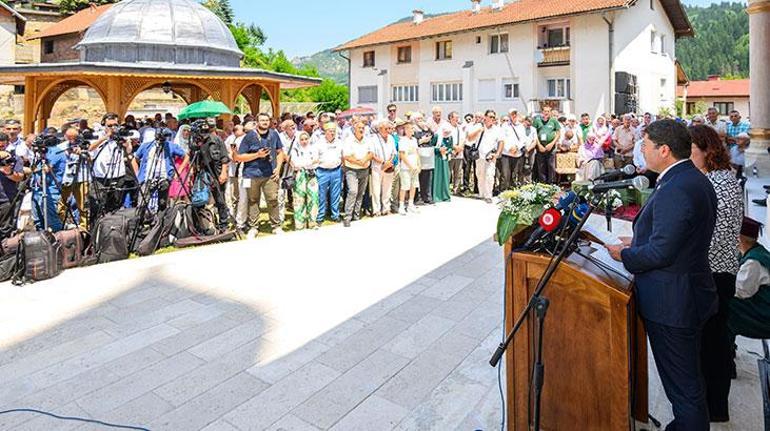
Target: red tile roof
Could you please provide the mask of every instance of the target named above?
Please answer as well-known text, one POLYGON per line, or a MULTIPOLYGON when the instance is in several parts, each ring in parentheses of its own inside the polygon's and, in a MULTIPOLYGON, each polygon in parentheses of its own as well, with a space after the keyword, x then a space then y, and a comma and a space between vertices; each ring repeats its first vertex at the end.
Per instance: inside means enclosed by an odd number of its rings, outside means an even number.
POLYGON ((92 25, 95 20, 112 7, 111 4, 97 6, 86 8, 56 23, 37 34, 28 38, 28 40, 39 39, 47 37, 64 35, 68 34, 81 32, 86 30, 92 25))
MULTIPOLYGON (((501 10, 496 10, 491 7, 485 7, 475 14, 469 9, 424 19, 420 24, 414 24, 411 19, 391 24, 335 48, 336 51, 368 46, 417 39, 498 26, 573 15, 627 7, 633 4, 636 0, 517 0, 506 4, 501 10)), ((692 29, 687 19, 679 0, 662 0, 665 9, 674 26, 677 35, 687 36, 692 34, 692 29)))
MULTIPOLYGON (((740 79, 738 80, 718 80, 696 81, 691 81, 687 89, 687 98, 710 97, 749 97, 750 93, 750 79, 740 79)), ((684 96, 684 86, 677 86, 677 96, 684 96)))

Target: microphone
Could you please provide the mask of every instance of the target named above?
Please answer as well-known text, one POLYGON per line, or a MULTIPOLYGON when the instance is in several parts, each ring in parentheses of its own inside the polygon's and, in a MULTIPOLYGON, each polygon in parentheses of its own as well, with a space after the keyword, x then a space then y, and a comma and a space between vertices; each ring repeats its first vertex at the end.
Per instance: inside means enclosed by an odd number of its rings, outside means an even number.
POLYGON ((618 181, 592 185, 588 186, 588 190, 592 191, 594 194, 605 193, 610 190, 619 189, 634 188, 638 190, 643 190, 649 188, 649 179, 643 176, 638 176, 634 178, 618 181))
POLYGON ((596 178, 595 181, 606 181, 622 179, 623 178, 634 175, 636 172, 636 168, 632 165, 627 165, 620 169, 612 170, 608 171, 601 175, 596 178))
POLYGON ((521 248, 525 249, 529 249, 535 242, 539 240, 547 233, 549 233, 555 230, 561 226, 563 218, 562 214, 564 210, 570 208, 577 199, 577 195, 572 190, 564 195, 554 207, 546 210, 543 213, 538 220, 539 226, 530 236, 521 248))

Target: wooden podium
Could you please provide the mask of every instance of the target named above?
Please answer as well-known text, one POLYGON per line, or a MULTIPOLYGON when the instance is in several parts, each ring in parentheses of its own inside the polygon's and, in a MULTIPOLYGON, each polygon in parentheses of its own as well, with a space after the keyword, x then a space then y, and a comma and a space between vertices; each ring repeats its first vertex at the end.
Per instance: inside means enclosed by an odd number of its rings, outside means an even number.
MULTIPOLYGON (((576 254, 563 261, 542 294, 551 301, 545 321, 543 345, 544 381, 541 406, 541 429, 546 431, 577 430, 615 431, 632 429, 634 419, 647 423, 648 412, 646 335, 635 309, 631 285, 625 278, 605 271, 576 254)), ((534 359, 536 320, 531 312, 506 352, 508 430, 522 431, 531 429, 534 398, 530 385, 534 359)), ((550 256, 528 253, 514 253, 506 264, 506 330, 508 334, 517 317, 526 306, 550 260, 550 256)), ((512 245, 510 240, 505 247, 505 257, 509 256, 512 245)))

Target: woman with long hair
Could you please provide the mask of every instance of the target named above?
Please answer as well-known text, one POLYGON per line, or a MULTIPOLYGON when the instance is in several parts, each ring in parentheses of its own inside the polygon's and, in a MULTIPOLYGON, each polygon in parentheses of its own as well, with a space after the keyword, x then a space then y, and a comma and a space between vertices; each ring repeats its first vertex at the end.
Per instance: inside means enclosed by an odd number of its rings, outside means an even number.
POLYGON ((742 190, 730 167, 730 156, 716 131, 711 127, 704 125, 697 125, 689 128, 693 143, 691 157, 692 162, 707 176, 715 190, 717 198, 717 217, 709 252, 709 260, 719 299, 719 307, 717 313, 709 319, 703 329, 701 353, 701 369, 705 380, 710 418, 712 422, 729 422, 728 396, 731 382, 731 374, 734 369, 732 343, 727 327, 729 302, 735 294, 737 273, 739 268, 738 245, 744 210, 742 190))

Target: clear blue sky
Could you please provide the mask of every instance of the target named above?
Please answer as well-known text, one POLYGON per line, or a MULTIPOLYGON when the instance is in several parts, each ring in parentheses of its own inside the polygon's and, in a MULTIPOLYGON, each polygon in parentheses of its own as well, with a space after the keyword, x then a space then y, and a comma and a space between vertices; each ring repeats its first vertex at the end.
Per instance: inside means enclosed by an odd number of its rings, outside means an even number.
MULTIPOLYGON (((426 14, 460 10, 471 7, 471 0, 344 0, 328 1, 310 0, 269 2, 262 0, 231 0, 237 20, 256 24, 262 28, 268 38, 266 46, 275 49, 283 49, 289 58, 314 54, 319 51, 336 46, 404 17, 410 16, 415 7, 424 10, 426 14)), ((486 6, 491 5, 491 0, 483 0, 482 4, 486 6)))

